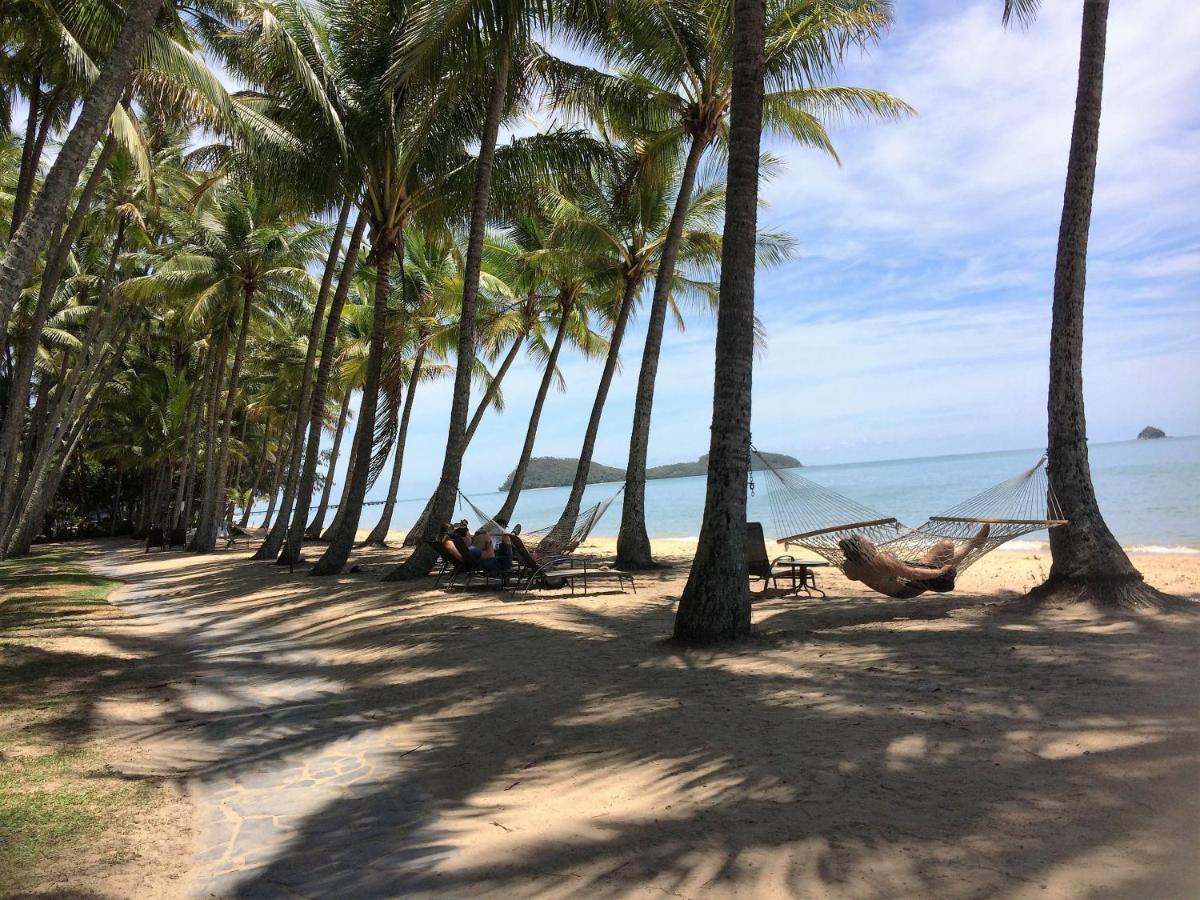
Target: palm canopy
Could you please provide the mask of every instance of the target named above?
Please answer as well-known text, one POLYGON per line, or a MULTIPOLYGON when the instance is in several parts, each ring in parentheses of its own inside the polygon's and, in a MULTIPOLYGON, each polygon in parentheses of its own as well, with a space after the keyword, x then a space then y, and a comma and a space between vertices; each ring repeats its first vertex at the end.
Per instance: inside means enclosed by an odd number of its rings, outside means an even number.
MULTIPOLYGON (((690 4, 626 1, 617 4, 610 29, 584 35, 583 44, 612 63, 615 75, 545 56, 538 61, 539 71, 548 84, 551 102, 567 113, 592 119, 600 126, 624 137, 638 135, 651 146, 676 147, 687 137, 704 146, 727 141, 733 70, 732 5, 711 0, 690 4)), ((842 116, 896 118, 912 111, 906 103, 882 91, 826 85, 850 48, 868 45, 891 23, 890 4, 882 0, 768 0, 764 76, 764 128, 837 157, 825 124, 831 118, 842 116)))

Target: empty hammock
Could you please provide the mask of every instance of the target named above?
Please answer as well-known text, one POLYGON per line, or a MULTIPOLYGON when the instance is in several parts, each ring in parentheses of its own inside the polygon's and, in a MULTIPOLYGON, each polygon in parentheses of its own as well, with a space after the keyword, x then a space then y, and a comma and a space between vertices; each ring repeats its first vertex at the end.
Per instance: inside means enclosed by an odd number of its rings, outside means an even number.
MULTIPOLYGON (((574 519, 537 530, 524 530, 521 537, 537 553, 542 552, 569 553, 586 540, 596 525, 623 490, 623 486, 611 496, 581 511, 574 519)), ((475 514, 481 522, 481 527, 493 533, 499 533, 507 530, 481 509, 460 491, 460 503, 465 503, 475 514)))
POLYGON ((1040 530, 1068 524, 1049 485, 1043 455, 1033 467, 954 506, 915 529, 799 475, 792 469, 778 469, 753 449, 767 482, 766 491, 780 545, 804 547, 841 568, 847 562, 839 542, 853 536, 861 536, 903 562, 916 562, 942 541, 949 541, 957 550, 973 544, 955 568, 959 573, 987 553, 1010 540, 1040 530), (986 524, 990 531, 984 540, 972 541, 986 524))

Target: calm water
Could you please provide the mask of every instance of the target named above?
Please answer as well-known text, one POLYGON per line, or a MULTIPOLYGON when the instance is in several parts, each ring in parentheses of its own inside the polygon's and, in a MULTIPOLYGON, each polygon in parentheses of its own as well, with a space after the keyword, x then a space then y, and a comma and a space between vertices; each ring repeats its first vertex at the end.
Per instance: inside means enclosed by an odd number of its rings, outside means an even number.
MULTIPOLYGON (((1105 519, 1122 544, 1128 547, 1184 547, 1200 549, 1200 436, 1091 445, 1090 458, 1094 483, 1105 519)), ((913 526, 966 498, 1033 465, 1041 454, 1040 449, 965 455, 805 467, 803 475, 913 526)), ((698 533, 704 504, 705 480, 702 476, 649 481, 647 488, 647 526, 652 537, 692 538, 698 533)), ((553 524, 565 503, 567 487, 524 491, 514 519, 528 530, 553 524)), ((769 537, 775 533, 764 489, 750 498, 750 517, 761 520, 769 537)), ((391 527, 406 530, 424 506, 424 499, 399 503, 391 527)), ((596 528, 594 534, 615 536, 621 519, 619 498, 596 528)), ((584 504, 593 503, 611 496, 620 484, 589 485, 584 504)), ((504 499, 500 493, 472 494, 472 500, 484 510, 494 511, 504 499)), ((475 516, 464 506, 460 514, 474 522, 475 516)), ((1030 540, 1045 540, 1045 532, 1028 536, 1030 540)), ((765 479, 759 475, 758 483, 765 488, 765 479)), ((373 521, 368 512, 363 522, 373 521)))

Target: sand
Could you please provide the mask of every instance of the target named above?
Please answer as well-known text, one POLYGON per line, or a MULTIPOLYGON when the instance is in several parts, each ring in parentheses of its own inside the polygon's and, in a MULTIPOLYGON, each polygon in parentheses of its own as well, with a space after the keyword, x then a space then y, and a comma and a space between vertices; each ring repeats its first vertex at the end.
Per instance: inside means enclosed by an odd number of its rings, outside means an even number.
MULTIPOLYGON (((495 590, 434 591, 430 581, 385 584, 377 577, 404 554, 394 550, 362 551, 359 573, 318 580, 245 559, 245 552, 144 554, 124 543, 95 545, 93 564, 129 583, 112 601, 146 625, 145 641, 159 641, 155 669, 167 684, 154 706, 114 699, 97 708, 97 728, 116 722, 135 747, 130 770, 174 775, 190 789, 195 847, 181 895, 536 897, 1185 897, 1200 893, 1200 719, 1198 713, 1200 617, 1188 614, 1105 615, 1074 606, 1027 617, 997 613, 992 605, 1039 582, 1050 562, 1042 552, 995 552, 964 575, 955 594, 900 602, 871 595, 826 569, 817 577, 828 599, 798 598, 771 591, 755 599, 755 639, 737 647, 685 651, 664 642, 687 570, 687 542, 657 542, 676 567, 638 578, 636 595, 607 587, 587 598, 541 592, 525 602, 495 590)), ((1200 556, 1147 554, 1135 560, 1156 586, 1200 601, 1200 556)), ((612 541, 594 541, 589 552, 611 553, 612 541)))

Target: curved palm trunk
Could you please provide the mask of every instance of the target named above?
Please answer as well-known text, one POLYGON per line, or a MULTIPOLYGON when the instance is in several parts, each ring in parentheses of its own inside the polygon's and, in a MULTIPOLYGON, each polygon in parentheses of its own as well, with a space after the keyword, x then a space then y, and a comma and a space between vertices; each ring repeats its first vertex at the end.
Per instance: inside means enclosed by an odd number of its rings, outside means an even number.
POLYGON ((210 552, 215 549, 217 530, 226 513, 226 490, 233 420, 253 307, 254 287, 248 285, 244 292, 238 338, 227 389, 221 424, 221 432, 217 452, 216 468, 211 489, 205 499, 206 509, 201 518, 202 526, 198 531, 195 543, 197 552, 210 552))
POLYGON ((325 542, 331 541, 333 535, 340 529, 345 518, 345 513, 348 508, 345 501, 350 476, 357 464, 358 452, 358 427, 360 423, 356 422, 355 429, 351 439, 350 452, 346 472, 346 482, 342 485, 342 490, 333 520, 329 527, 319 539, 325 542))
POLYGON ((1070 525, 1050 530, 1052 565, 1047 581, 1032 593, 1036 598, 1085 599, 1105 605, 1133 605, 1158 603, 1163 596, 1146 584, 1104 522, 1094 493, 1088 461, 1082 370, 1086 260, 1098 148, 1109 0, 1085 0, 1083 16, 1078 86, 1055 274, 1050 349, 1047 468, 1049 482, 1070 525))
MULTIPOLYGON (((261 528, 269 530, 275 513, 281 487, 283 461, 289 455, 290 449, 281 441, 277 447, 271 482, 268 505, 261 528)), ((281 437, 287 437, 285 432, 281 437)))
MULTIPOLYGON (((309 429, 313 405, 314 366, 323 328, 324 307, 336 268, 338 256, 352 201, 349 195, 343 201, 334 237, 331 241, 314 312, 307 337, 306 354, 301 383, 297 398, 297 410, 293 426, 280 515, 264 542, 251 557, 256 560, 272 559, 278 554, 289 536, 289 522, 304 467, 305 436, 309 429)), ((307 501, 297 505, 301 514, 307 516, 307 501)), ((356 234, 361 235, 361 230, 356 227, 356 234)), ((320 434, 318 430, 317 439, 319 445, 320 434)), ((286 556, 280 560, 286 563, 286 556)))
POLYGON ((417 351, 408 383, 404 406, 396 438, 395 458, 389 482, 388 492, 379 521, 368 537, 366 543, 381 546, 386 546, 387 533, 393 516, 402 472, 407 432, 426 348, 423 339, 417 351))
POLYGON ((735 0, 730 146, 716 344, 714 397, 705 509, 696 554, 677 612, 674 630, 675 638, 693 643, 748 637, 751 627, 747 564, 745 554, 746 502, 749 459, 752 375, 754 351, 754 288, 759 162, 762 116, 765 0, 735 0))
POLYGON ((228 328, 222 325, 213 354, 213 360, 208 387, 207 412, 205 427, 204 478, 201 486, 199 510, 197 525, 188 549, 192 551, 199 551, 202 536, 207 530, 206 516, 209 508, 208 502, 215 473, 219 427, 219 410, 221 391, 224 379, 224 372, 228 357, 228 328))
POLYGON ((655 567, 645 521, 646 466, 654 392, 670 292, 696 174, 706 145, 699 137, 693 137, 683 172, 672 216, 664 242, 651 307, 635 399, 620 530, 618 535, 616 567, 635 570, 655 567))
POLYGON ((286 544, 278 559, 278 564, 289 564, 299 559, 315 481, 324 424, 324 407, 336 349, 337 332, 357 263, 357 258, 365 226, 365 217, 361 216, 356 222, 344 263, 339 284, 329 311, 322 342, 321 357, 309 404, 308 435, 303 464, 296 490, 296 502, 286 544))
POLYGON ((260 486, 262 477, 265 472, 270 439, 273 425, 272 417, 268 415, 264 425, 264 431, 262 445, 258 460, 255 466, 250 489, 247 501, 238 524, 239 528, 245 529, 248 523, 252 508, 260 486))
POLYGON ((557 331, 535 399, 521 453, 515 468, 508 493, 502 506, 496 517, 506 522, 511 522, 524 483, 534 447, 543 407, 556 370, 558 359, 565 340, 567 324, 572 308, 569 302, 564 304, 557 331))
POLYGON ((499 369, 489 384, 471 419, 466 431, 464 447, 464 454, 474 436, 487 410, 491 405, 507 373, 518 355, 524 340, 523 335, 512 343, 499 369))
POLYGON ((329 503, 335 471, 348 414, 351 394, 348 390, 343 398, 331 450, 320 500, 317 511, 305 532, 305 540, 320 540, 329 503))
POLYGON ((344 516, 339 526, 330 537, 330 543, 311 571, 311 575, 333 575, 342 571, 353 547, 367 488, 373 442, 388 315, 387 301, 390 289, 390 268, 393 254, 398 253, 402 258, 404 250, 402 233, 397 248, 386 232, 374 233, 372 254, 375 258, 376 274, 372 329, 366 376, 364 382, 354 449, 356 458, 343 496, 344 516))
POLYGON ((71 194, 125 87, 163 0, 130 0, 122 27, 85 100, 79 116, 62 146, 38 193, 32 209, 8 244, 3 262, 0 266, 0 334, 6 334, 11 312, 30 277, 41 249, 55 224, 61 221, 71 194))
MULTIPOLYGON (((506 96, 512 56, 512 37, 506 33, 498 58, 481 141, 464 270, 464 287, 461 307, 455 378, 444 462, 423 531, 427 538, 432 539, 438 522, 446 520, 452 512, 460 478, 463 458, 467 445, 466 427, 475 354, 477 300, 482 264, 483 248, 495 151, 506 96)), ((421 541, 407 561, 390 572, 387 578, 413 578, 428 575, 437 555, 426 543, 421 541)))
POLYGON ((597 390, 581 450, 576 472, 565 508, 553 529, 558 533, 565 529, 568 534, 573 531, 587 485, 595 444, 607 397, 619 358, 619 353, 627 323, 631 313, 638 287, 638 283, 630 278, 625 285, 617 318, 611 335, 608 353, 597 390))

